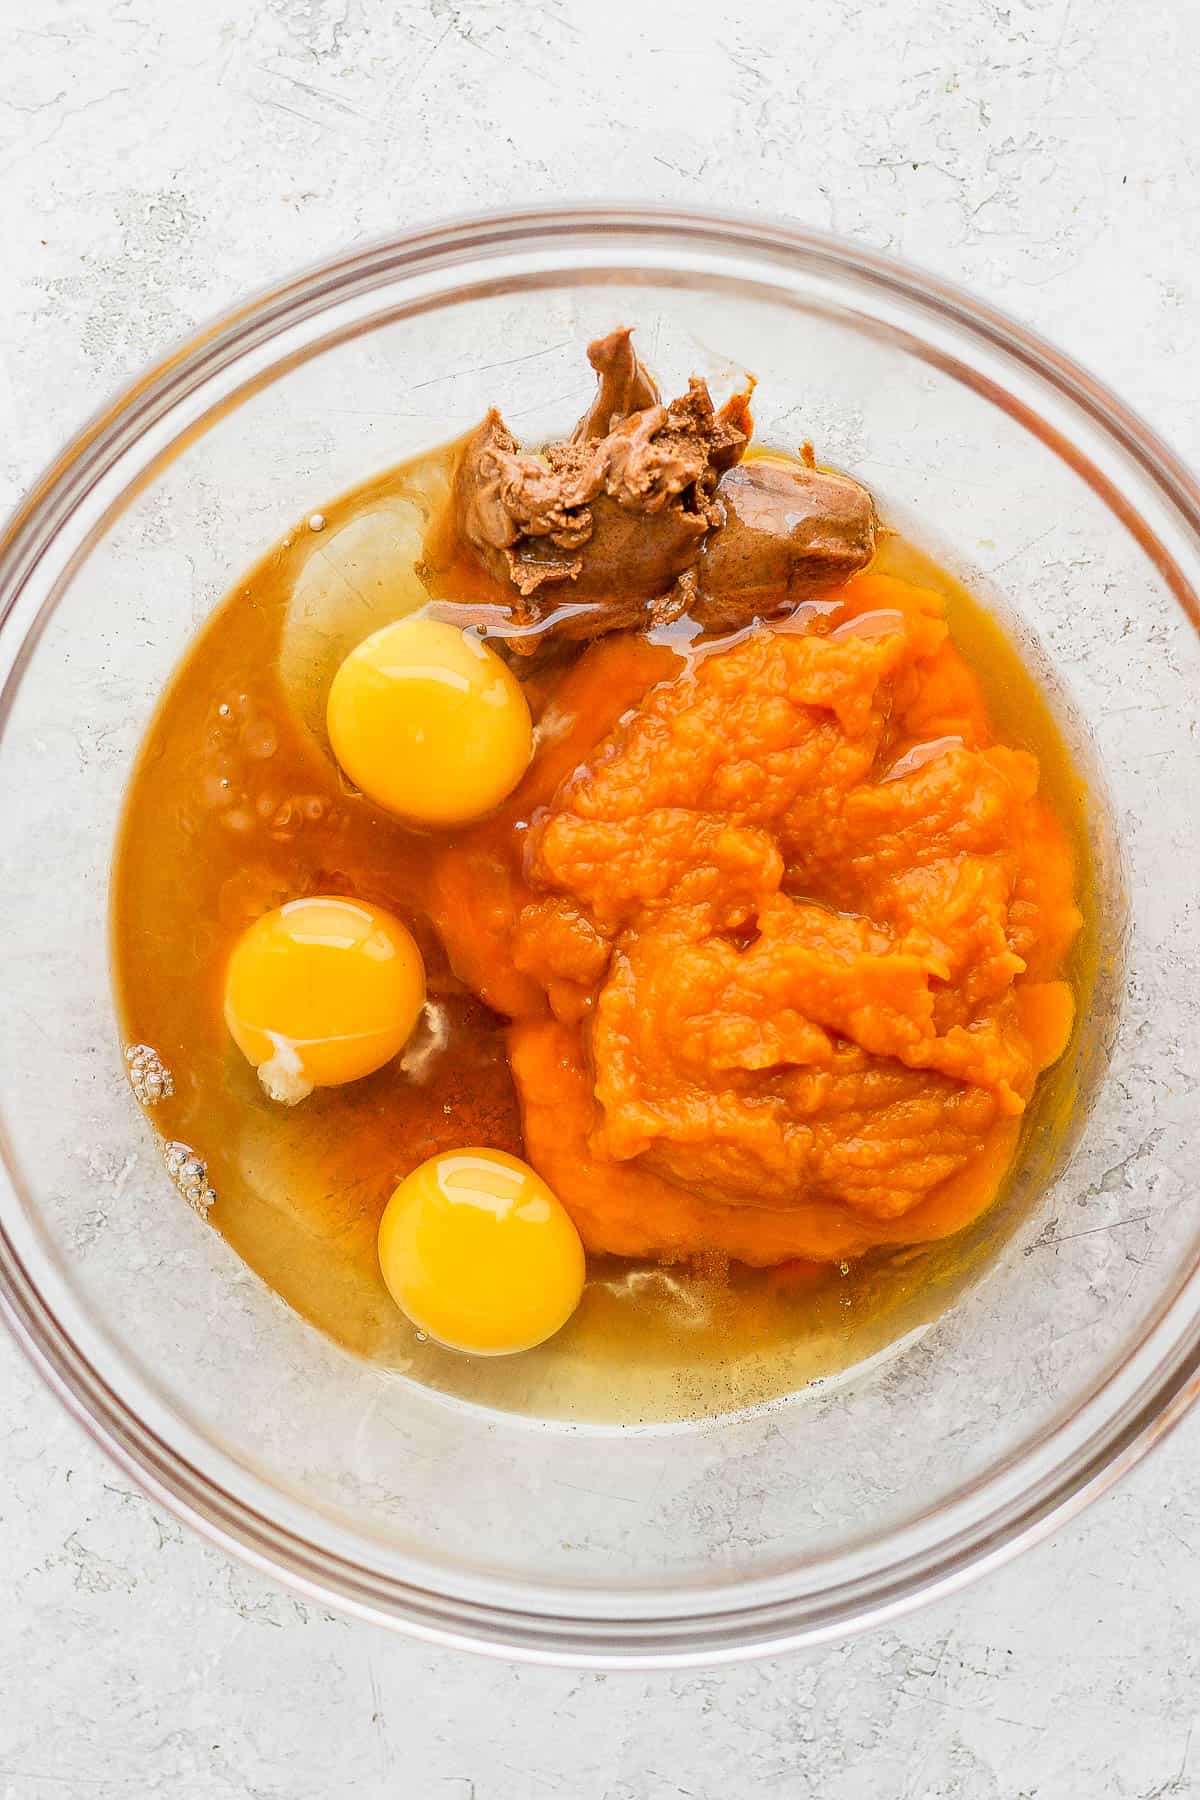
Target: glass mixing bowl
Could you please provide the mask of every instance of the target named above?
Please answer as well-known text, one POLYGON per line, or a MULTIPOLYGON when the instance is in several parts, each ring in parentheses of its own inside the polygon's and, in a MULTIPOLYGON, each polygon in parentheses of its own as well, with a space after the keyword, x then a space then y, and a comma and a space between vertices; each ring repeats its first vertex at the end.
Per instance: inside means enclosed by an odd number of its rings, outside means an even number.
POLYGON ((285 282, 200 333, 126 391, 66 448, 7 527, 0 564, 0 865, 3 869, 0 1284, 7 1321, 54 1389, 149 1492, 217 1542, 323 1600, 444 1643, 593 1665, 700 1662, 777 1649, 880 1620, 999 1561, 1100 1490, 1179 1415, 1196 1390, 1200 1342, 1194 1156, 1200 1040, 1200 737, 1200 492, 1191 476, 1120 402, 1026 331, 948 287, 853 246, 759 220, 601 208, 493 216, 400 236, 285 282), (592 391, 582 345, 621 319, 638 324, 646 358, 670 386, 696 369, 723 391, 747 364, 759 374, 759 438, 793 446, 804 436, 875 489, 882 511, 998 608, 1046 683, 1088 782, 1100 917, 1100 981, 1066 1074, 1078 1096, 1069 1158, 1029 1141, 986 1277, 872 1363, 774 1405, 689 1425, 619 1429, 540 1423, 454 1402, 340 1352, 271 1294, 171 1188, 125 1078, 110 994, 106 931, 107 872, 130 763, 164 682, 195 629, 250 560, 314 507, 370 473, 461 430, 495 402, 530 441, 570 424, 592 391))

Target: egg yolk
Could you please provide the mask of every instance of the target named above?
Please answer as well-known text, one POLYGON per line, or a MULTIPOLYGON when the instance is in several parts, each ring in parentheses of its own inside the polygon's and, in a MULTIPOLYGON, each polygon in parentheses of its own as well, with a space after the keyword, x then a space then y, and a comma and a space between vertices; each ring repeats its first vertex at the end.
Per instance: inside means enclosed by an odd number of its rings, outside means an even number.
POLYGON ((468 1148, 431 1157, 398 1185, 385 1210, 379 1229, 379 1257, 384 1280, 397 1305, 419 1329, 446 1346, 477 1355, 503 1354, 530 1349, 558 1331, 578 1306, 584 1281, 584 1256, 579 1235, 561 1203, 534 1170, 514 1156, 490 1149, 468 1148))
POLYGON ((355 786, 390 812, 428 825, 447 825, 475 819, 491 810, 514 788, 527 767, 533 746, 529 709, 516 677, 480 639, 442 621, 417 617, 397 621, 371 634, 349 654, 334 677, 327 702, 327 730, 336 759, 355 786))
POLYGON ((293 1105, 317 1087, 342 1085, 378 1070, 404 1046, 418 1019, 426 999, 422 955, 404 924, 383 909, 340 896, 296 899, 256 920, 238 940, 228 962, 224 991, 224 1016, 235 1043, 255 1068, 269 1097, 293 1105))

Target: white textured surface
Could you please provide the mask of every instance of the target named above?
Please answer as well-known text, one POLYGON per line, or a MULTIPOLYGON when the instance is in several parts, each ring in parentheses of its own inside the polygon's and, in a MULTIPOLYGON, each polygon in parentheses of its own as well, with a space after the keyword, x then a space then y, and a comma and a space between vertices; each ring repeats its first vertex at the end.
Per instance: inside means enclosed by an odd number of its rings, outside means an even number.
MULTIPOLYGON (((573 0, 256 0, 255 4, 10 0, 0 11, 0 171, 6 253, 0 268, 0 501, 8 502, 97 400, 194 322, 285 269, 400 222, 527 197, 611 193, 755 205, 855 234, 967 282, 1055 337, 1140 406, 1183 452, 1199 462, 1200 124, 1194 97, 1200 14, 1186 1, 916 0, 886 8, 845 0, 608 1, 603 29, 573 0)), ((1161 1800, 1200 1792, 1197 1714, 1200 1490, 1189 1460, 1200 1426, 1192 1422, 1085 1518, 999 1576, 884 1633, 816 1654, 714 1674, 607 1678, 518 1669, 434 1653, 315 1611, 204 1548, 135 1494, 0 1343, 0 1796, 5 1800, 336 1796, 425 1800, 742 1800, 860 1800, 1161 1800)))

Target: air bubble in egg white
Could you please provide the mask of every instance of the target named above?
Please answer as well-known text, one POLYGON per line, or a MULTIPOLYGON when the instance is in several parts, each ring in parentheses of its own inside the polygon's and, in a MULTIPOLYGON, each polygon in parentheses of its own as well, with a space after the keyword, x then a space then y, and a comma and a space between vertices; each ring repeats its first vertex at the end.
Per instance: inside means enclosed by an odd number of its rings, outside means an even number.
POLYGON ((126 1047, 125 1056, 130 1084, 139 1103, 148 1108, 173 1095, 174 1091, 173 1076, 153 1047, 145 1044, 136 1044, 126 1047))

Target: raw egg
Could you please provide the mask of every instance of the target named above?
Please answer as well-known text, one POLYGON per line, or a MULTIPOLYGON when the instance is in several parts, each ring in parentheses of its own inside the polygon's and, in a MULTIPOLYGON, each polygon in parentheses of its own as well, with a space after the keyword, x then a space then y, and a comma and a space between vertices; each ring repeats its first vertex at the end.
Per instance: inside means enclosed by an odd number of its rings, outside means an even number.
POLYGON ((445 622, 419 617, 400 620, 371 634, 348 655, 333 679, 327 705, 327 730, 336 759, 354 784, 389 812, 429 825, 448 825, 475 819, 490 811, 516 786, 527 766, 532 752, 532 726, 527 702, 516 678, 495 653, 479 639, 445 622))
POLYGON ((321 896, 294 900, 256 920, 237 941, 226 969, 223 1012, 234 1041, 256 1070, 270 1098, 292 1105, 318 1087, 342 1085, 378 1070, 405 1045, 426 1000, 422 955, 406 927, 386 910, 353 899, 321 896))
POLYGON ((513 1155, 485 1148, 465 1148, 430 1157, 399 1184, 385 1209, 379 1229, 379 1260, 385 1283, 398 1306, 418 1328, 448 1347, 480 1356, 529 1350, 557 1332, 574 1312, 582 1295, 585 1267, 581 1240, 566 1210, 536 1172, 513 1155))

